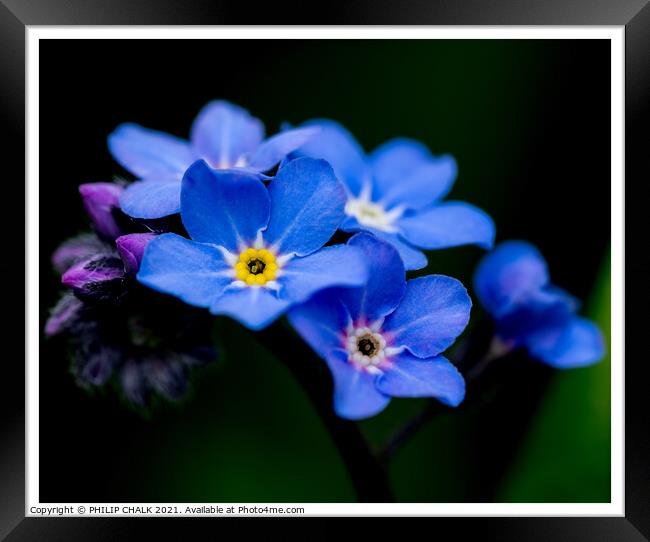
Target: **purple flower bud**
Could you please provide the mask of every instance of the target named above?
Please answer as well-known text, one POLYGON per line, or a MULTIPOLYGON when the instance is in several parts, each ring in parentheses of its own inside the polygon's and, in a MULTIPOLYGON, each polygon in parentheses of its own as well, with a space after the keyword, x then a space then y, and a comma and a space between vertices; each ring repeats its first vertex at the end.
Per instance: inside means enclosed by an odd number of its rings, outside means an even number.
POLYGON ((133 276, 138 272, 143 255, 148 242, 156 236, 154 233, 135 233, 121 236, 116 239, 116 244, 118 252, 124 263, 124 268, 129 275, 133 276))
POLYGON ((114 367, 120 362, 120 352, 113 348, 101 346, 91 353, 87 358, 83 360, 82 365, 78 374, 79 379, 84 383, 96 386, 102 386, 111 377, 114 367))
POLYGON ((45 334, 48 336, 53 336, 67 329, 76 319, 83 303, 71 293, 65 293, 52 310, 50 316, 47 321, 45 327, 45 334))
POLYGON ((210 345, 197 345, 189 350, 177 354, 178 359, 186 366, 191 368, 201 366, 211 362, 216 358, 217 352, 214 346, 210 345))
POLYGON ((176 400, 180 399, 187 389, 187 375, 182 364, 172 358, 170 359, 148 359, 144 361, 142 369, 151 388, 165 397, 171 400, 176 400))
POLYGON ((67 240, 60 245, 55 251, 52 256, 52 264, 56 271, 63 273, 73 265, 82 260, 105 253, 109 253, 111 249, 94 234, 89 233, 82 234, 67 240))
POLYGON ((136 405, 143 406, 147 404, 149 393, 141 367, 139 363, 133 360, 128 360, 121 369, 120 374, 120 381, 125 398, 136 405))
POLYGON ((64 273, 62 277, 62 283, 75 291, 80 297, 101 300, 111 300, 119 298, 123 289, 124 267, 122 262, 117 256, 100 256, 78 262, 64 273))
POLYGON ((117 184, 100 182, 83 184, 79 186, 79 191, 83 199, 84 206, 91 218, 98 233, 103 236, 112 240, 120 236, 121 231, 113 215, 114 209, 119 208, 119 197, 123 188, 117 184))

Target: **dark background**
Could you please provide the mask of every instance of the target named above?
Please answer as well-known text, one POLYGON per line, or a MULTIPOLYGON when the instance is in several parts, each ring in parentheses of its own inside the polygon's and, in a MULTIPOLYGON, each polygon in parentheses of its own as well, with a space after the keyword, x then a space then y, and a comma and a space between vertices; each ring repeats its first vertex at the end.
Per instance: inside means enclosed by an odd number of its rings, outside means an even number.
MULTIPOLYGON (((422 139, 435 153, 450 152, 458 159, 460 175, 450 197, 470 201, 487 210, 496 219, 498 239, 525 238, 537 244, 549 260, 554 281, 586 301, 586 311, 609 331, 610 138, 609 43, 605 41, 435 41, 266 42, 243 41, 53 41, 41 43, 40 105, 41 293, 43 317, 59 295, 58 279, 49 267, 48 256, 61 240, 88 227, 76 188, 80 182, 108 180, 122 172, 107 152, 105 138, 116 125, 127 120, 186 137, 194 115, 208 100, 221 97, 242 105, 264 121, 270 134, 285 120, 296 123, 314 116, 333 117, 348 126, 368 150, 394 135, 422 139)), ((227 331, 222 362, 197 376, 192 397, 181 405, 164 407, 146 419, 122 406, 112 392, 90 395, 74 386, 63 347, 54 340, 41 344, 40 421, 41 501, 353 501, 355 496, 336 451, 304 394, 282 366, 258 345, 247 343, 235 323, 224 322, 227 331)), ((515 356, 492 370, 494 385, 471 407, 434 421, 397 456, 390 473, 400 501, 456 501, 499 500, 560 502, 609 501, 609 364, 560 374, 515 356)), ((431 253, 429 272, 452 274, 468 285, 481 250, 469 247, 431 253)), ((373 444, 380 443, 399 423, 422 407, 420 401, 401 400, 361 426, 373 444)))

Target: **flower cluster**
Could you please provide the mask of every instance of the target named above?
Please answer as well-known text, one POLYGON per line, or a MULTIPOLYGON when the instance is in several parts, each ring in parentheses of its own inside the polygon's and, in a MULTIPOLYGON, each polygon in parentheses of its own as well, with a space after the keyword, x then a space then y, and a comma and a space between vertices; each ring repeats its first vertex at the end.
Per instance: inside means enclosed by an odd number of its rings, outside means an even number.
POLYGON ((214 360, 215 354, 210 337, 210 322, 200 311, 150 294, 135 281, 146 245, 157 235, 153 231, 133 232, 134 226, 119 210, 118 201, 123 187, 112 183, 81 184, 79 190, 95 231, 79 235, 63 243, 52 256, 53 267, 61 275, 61 281, 68 289, 52 310, 45 326, 46 336, 66 335, 70 341, 73 373, 81 386, 90 388, 103 386, 112 380, 129 403, 142 407, 149 405, 156 395, 173 400, 179 399, 187 389, 190 369, 214 360))
MULTIPOLYGON (((252 330, 264 329, 286 313, 292 327, 328 365, 334 379, 334 409, 342 418, 359 419, 381 412, 392 397, 432 397, 451 407, 461 403, 465 395, 465 379, 443 354, 468 325, 472 302, 460 281, 440 274, 406 279, 406 272, 426 267, 426 251, 470 244, 491 250, 495 236, 494 223, 485 212, 465 202, 443 201, 455 181, 458 166, 450 155, 435 156, 421 143, 406 139, 390 140, 368 155, 346 129, 331 120, 313 120, 265 139, 263 123, 242 108, 220 100, 209 103, 194 120, 189 141, 131 124, 120 125, 107 139, 112 156, 136 178, 125 187, 114 183, 87 184, 79 188, 96 231, 67 241, 54 255, 53 264, 72 293, 65 294, 46 324, 47 335, 67 331, 75 340, 78 380, 99 386, 116 374, 128 399, 143 405, 152 391, 170 398, 180 397, 186 386, 188 368, 210 359, 208 315, 226 315, 252 330)), ((585 365, 603 356, 593 325, 575 316, 575 306, 569 297, 549 285, 542 258, 525 246, 509 244, 488 255, 477 272, 476 289, 480 301, 495 318, 500 338, 528 348, 532 355, 558 367, 585 365)))
POLYGON ((395 246, 399 252, 408 271, 426 267, 426 255, 419 249, 440 249, 473 243, 487 249, 492 247, 495 235, 495 227, 490 217, 479 209, 465 202, 441 202, 451 189, 457 174, 456 161, 448 155, 436 157, 420 142, 402 138, 388 141, 366 156, 359 144, 343 126, 330 120, 316 120, 305 123, 306 127, 318 128, 322 131, 295 154, 327 159, 346 188, 346 218, 340 228, 347 232, 367 231, 395 246))

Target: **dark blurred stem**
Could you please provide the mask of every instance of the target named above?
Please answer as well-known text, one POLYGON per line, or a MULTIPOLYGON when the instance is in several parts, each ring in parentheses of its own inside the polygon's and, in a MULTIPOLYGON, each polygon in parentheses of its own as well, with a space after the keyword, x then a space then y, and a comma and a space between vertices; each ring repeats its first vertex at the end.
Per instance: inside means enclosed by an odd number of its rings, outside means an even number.
POLYGON ((324 364, 311 349, 284 325, 278 322, 255 335, 292 373, 309 397, 335 444, 346 466, 360 502, 392 502, 393 498, 389 485, 386 471, 376 458, 356 423, 342 419, 335 414, 332 407, 332 390, 331 379, 324 364))
MULTIPOLYGON (((379 462, 386 466, 398 450, 433 419, 442 414, 455 410, 431 398, 423 410, 410 419, 393 434, 379 451, 377 455, 379 462)), ((511 350, 511 346, 503 343, 496 335, 491 341, 489 346, 484 355, 465 372, 464 376, 466 384, 470 384, 480 377, 491 362, 504 356, 511 350)), ((462 360, 456 365, 465 366, 462 360)))
POLYGON ((435 418, 439 415, 451 410, 451 408, 435 400, 429 400, 425 408, 409 420, 394 433, 377 453, 377 457, 381 465, 386 466, 398 450, 431 420, 435 418))
POLYGON ((491 341, 487 351, 481 359, 466 371, 465 379, 468 383, 472 382, 482 375, 485 370, 493 361, 503 357, 511 351, 513 347, 512 345, 502 341, 498 336, 494 336, 491 341))

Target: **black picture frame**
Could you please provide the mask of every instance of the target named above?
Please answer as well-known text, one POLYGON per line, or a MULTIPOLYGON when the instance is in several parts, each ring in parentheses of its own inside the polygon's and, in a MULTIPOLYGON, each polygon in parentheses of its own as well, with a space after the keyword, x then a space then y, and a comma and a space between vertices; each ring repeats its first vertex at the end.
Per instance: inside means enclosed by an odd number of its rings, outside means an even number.
MULTIPOLYGON (((367 0, 342 2, 323 2, 312 24, 359 25, 625 25, 626 178, 625 229, 627 233, 625 319, 626 352, 625 389, 625 518, 432 518, 438 525, 426 528, 438 536, 478 533, 484 538, 503 540, 600 540, 637 541, 650 539, 650 446, 646 392, 649 372, 646 352, 639 347, 646 327, 644 316, 650 297, 644 281, 627 277, 648 270, 647 240, 642 236, 648 227, 643 207, 648 199, 633 193, 650 178, 648 154, 648 98, 650 91, 650 7, 645 0, 522 0, 410 1, 398 7, 389 0, 367 0)), ((21 260, 27 266, 25 245, 19 233, 21 222, 19 201, 25 201, 25 193, 17 179, 24 178, 25 106, 25 27, 36 25, 197 25, 299 23, 311 22, 299 6, 268 5, 256 11, 241 3, 200 0, 0 0, 0 64, 2 68, 0 99, 5 136, 3 159, 5 207, 0 215, 5 256, 0 263, 5 314, 2 334, 7 342, 19 345, 26 298, 21 299, 16 283, 21 260)), ((151 523, 128 518, 43 519, 25 518, 25 374, 17 352, 3 361, 0 427, 2 447, 0 467, 0 536, 8 540, 127 540, 145 532, 151 537, 151 523)), ((189 518, 165 523, 167 532, 187 533, 189 518)))

